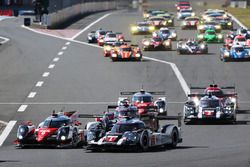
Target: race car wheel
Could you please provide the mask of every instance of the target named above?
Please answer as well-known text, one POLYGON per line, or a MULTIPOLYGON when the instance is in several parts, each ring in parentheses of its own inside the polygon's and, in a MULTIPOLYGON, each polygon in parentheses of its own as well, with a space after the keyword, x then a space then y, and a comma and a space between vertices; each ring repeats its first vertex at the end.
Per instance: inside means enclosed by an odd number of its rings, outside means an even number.
POLYGON ((77 146, 77 143, 79 139, 77 138, 79 138, 77 132, 77 131, 75 128, 72 135, 72 139, 71 144, 74 148, 75 147, 77 146))
POLYGON ((169 145, 171 148, 175 148, 177 145, 179 139, 177 138, 179 138, 178 135, 178 130, 175 128, 174 128, 171 134, 172 143, 169 145))
POLYGON ((143 151, 147 151, 149 147, 149 141, 148 132, 147 131, 143 131, 140 138, 140 146, 142 150, 143 151))

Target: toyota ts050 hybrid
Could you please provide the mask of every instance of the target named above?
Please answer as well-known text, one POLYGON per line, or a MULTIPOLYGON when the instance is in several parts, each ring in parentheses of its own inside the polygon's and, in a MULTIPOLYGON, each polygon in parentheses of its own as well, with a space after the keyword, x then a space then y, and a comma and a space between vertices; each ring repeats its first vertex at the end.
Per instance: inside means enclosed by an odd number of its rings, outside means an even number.
POLYGON ((21 148, 28 146, 52 146, 61 148, 62 147, 77 147, 82 146, 85 140, 84 139, 84 133, 83 129, 80 128, 81 123, 76 120, 77 116, 76 112, 64 112, 54 113, 53 111, 53 114, 47 118, 36 127, 31 121, 28 121, 23 123, 18 127, 17 134, 16 147, 21 148))

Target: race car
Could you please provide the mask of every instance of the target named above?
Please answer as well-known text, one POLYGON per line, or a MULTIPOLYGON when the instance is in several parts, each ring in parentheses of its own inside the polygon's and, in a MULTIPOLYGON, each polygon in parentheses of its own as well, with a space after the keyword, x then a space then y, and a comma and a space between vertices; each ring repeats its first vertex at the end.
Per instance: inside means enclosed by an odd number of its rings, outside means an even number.
POLYGON ((181 1, 179 2, 175 5, 177 10, 178 11, 184 9, 192 9, 191 5, 189 1, 181 1))
POLYGON ((237 45, 233 45, 229 51, 226 47, 222 47, 220 50, 220 60, 226 62, 226 61, 235 60, 250 60, 250 47, 248 46, 237 45))
POLYGON ((136 150, 140 149, 142 151, 146 151, 152 147, 163 146, 173 148, 177 147, 177 144, 182 142, 181 132, 181 128, 173 124, 166 124, 157 132, 152 131, 151 129, 146 126, 144 122, 136 118, 126 119, 118 121, 112 128, 110 132, 106 133, 104 136, 100 137, 96 135, 99 127, 97 129, 93 126, 88 129, 87 138, 87 150, 101 151, 117 149, 122 150, 120 149, 129 150, 136 150))
POLYGON ((212 29, 207 29, 209 30, 206 30, 204 34, 197 34, 197 37, 198 41, 204 41, 208 43, 223 43, 224 39, 223 34, 217 33, 216 32, 216 31, 212 29))
POLYGON ((247 38, 246 40, 245 36, 241 35, 236 35, 233 40, 232 45, 242 45, 243 46, 247 44, 247 38))
POLYGON ((199 42, 195 40, 190 40, 186 41, 184 40, 180 40, 177 44, 177 52, 180 54, 207 54, 208 52, 208 47, 206 43, 204 42, 199 42))
POLYGON ((157 36, 157 37, 143 39, 142 42, 144 52, 145 51, 160 50, 172 50, 172 43, 171 39, 169 39, 165 40, 160 37, 157 36))
POLYGON ((142 57, 142 53, 139 47, 137 46, 139 45, 134 45, 124 44, 120 46, 119 49, 115 50, 113 50, 111 51, 111 55, 110 57, 112 61, 125 60, 130 60, 141 61, 142 57))
POLYGON ((142 34, 151 34, 155 29, 155 28, 151 23, 147 22, 139 22, 136 24, 131 25, 131 32, 133 35, 142 34))
POLYGON ((200 120, 209 120, 216 121, 214 120, 235 122, 236 120, 236 110, 238 105, 237 98, 237 94, 235 91, 235 86, 219 87, 215 84, 212 84, 208 87, 192 87, 189 89, 193 90, 197 90, 199 89, 204 90, 204 93, 192 93, 188 95, 189 98, 187 102, 185 103, 184 108, 184 122, 188 123, 188 122, 200 120), (231 92, 226 92, 222 90, 234 90, 231 92))
POLYGON ((171 39, 172 41, 176 41, 177 37, 177 34, 175 30, 173 29, 168 28, 164 27, 162 28, 160 28, 160 30, 153 32, 152 35, 154 37, 160 37, 164 40, 171 39))
MULTIPOLYGON (((131 105, 136 106, 138 109, 138 114, 141 115, 147 114, 150 112, 156 112, 161 115, 167 115, 167 104, 166 97, 158 97, 157 101, 156 99, 155 101, 153 95, 156 96, 166 95, 164 94, 166 93, 162 91, 158 92, 147 92, 142 89, 138 92, 123 92, 119 93, 123 96, 131 96, 132 95, 131 101, 131 105)), ((118 100, 118 104, 120 103, 121 99, 124 99, 124 97, 119 97, 118 100)), ((126 97, 126 99, 130 99, 127 97, 126 97)))
POLYGON ((177 13, 177 19, 180 20, 185 19, 187 17, 195 16, 195 13, 190 9, 182 9, 178 12, 177 13))
POLYGON ((61 148, 62 147, 78 147, 82 146, 85 140, 84 138, 84 134, 83 129, 80 128, 81 123, 75 118, 77 118, 77 114, 74 110, 74 112, 61 112, 57 113, 53 112, 52 115, 47 118, 42 122, 37 127, 30 121, 25 122, 20 125, 19 126, 17 132, 17 140, 15 141, 17 149, 18 148, 22 148, 28 146, 52 146, 61 148))
POLYGON ((104 44, 103 50, 104 52, 104 57, 110 57, 113 50, 114 51, 118 51, 121 45, 126 44, 124 42, 120 42, 118 41, 112 44, 104 44))
POLYGON ((174 25, 174 19, 173 15, 169 13, 164 13, 166 14, 160 14, 156 15, 159 17, 163 17, 164 18, 166 22, 166 26, 169 27, 173 27, 174 25))
POLYGON ((188 123, 196 121, 226 121, 233 122, 233 124, 236 120, 236 110, 234 107, 234 103, 228 102, 223 104, 218 97, 214 96, 211 94, 205 95, 207 94, 198 94, 200 95, 194 94, 189 94, 188 97, 192 97, 185 103, 183 112, 184 118, 184 123, 188 123), (193 99, 197 99, 196 101, 193 99))
POLYGON ((199 17, 186 17, 181 23, 181 29, 191 29, 192 28, 197 29, 197 26, 200 20, 199 17))
POLYGON ((232 30, 233 28, 233 21, 229 18, 219 17, 215 17, 217 18, 214 18, 211 20, 217 22, 221 25, 222 29, 232 30))
POLYGON ((233 44, 233 42, 236 35, 237 37, 236 32, 232 31, 228 31, 230 32, 226 35, 226 37, 224 41, 224 47, 227 47, 225 48, 230 49, 233 44))
POLYGON ((250 39, 250 32, 248 30, 241 27, 242 28, 237 29, 236 32, 237 35, 241 35, 245 37, 246 39, 250 39))
POLYGON ((151 16, 148 20, 149 23, 157 29, 161 28, 162 27, 166 27, 168 23, 168 22, 164 17, 154 16, 152 18, 151 16))
POLYGON ((106 31, 101 29, 99 29, 95 31, 90 31, 92 32, 88 33, 87 39, 88 37, 88 43, 97 43, 98 41, 98 39, 100 39, 105 36, 107 32, 111 32, 110 31, 106 31))
POLYGON ((144 20, 146 20, 153 16, 158 16, 159 15, 169 13, 167 11, 161 10, 144 10, 143 15, 144 20))
POLYGON ((230 18, 231 18, 226 11, 218 9, 207 9, 201 16, 201 17, 203 20, 207 20, 207 19, 209 16, 210 15, 214 13, 217 13, 222 14, 225 19, 230 18))
POLYGON ((125 41, 124 37, 125 36, 121 33, 108 32, 103 39, 103 40, 98 43, 100 45, 98 46, 103 46, 105 44, 113 44, 118 41, 123 42, 125 41))
POLYGON ((221 28, 222 30, 220 23, 213 21, 207 21, 203 22, 205 21, 200 21, 198 25, 197 29, 199 33, 205 33, 206 30, 213 29, 218 33, 221 32, 221 28))

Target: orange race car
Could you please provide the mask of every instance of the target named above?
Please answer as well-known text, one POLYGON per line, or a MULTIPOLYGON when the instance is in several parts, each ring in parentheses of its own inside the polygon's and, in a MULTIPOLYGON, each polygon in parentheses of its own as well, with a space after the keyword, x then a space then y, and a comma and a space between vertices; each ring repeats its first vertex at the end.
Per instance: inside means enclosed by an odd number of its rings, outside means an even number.
POLYGON ((141 61, 142 57, 142 53, 139 47, 137 46, 139 45, 134 45, 124 44, 120 46, 118 50, 112 50, 111 55, 111 57, 109 57, 113 60, 111 61, 126 60, 130 60, 141 61))
POLYGON ((104 57, 110 57, 111 56, 111 52, 114 51, 118 51, 120 47, 120 46, 126 44, 124 42, 120 42, 118 41, 112 44, 104 44, 103 51, 104 49, 104 57))

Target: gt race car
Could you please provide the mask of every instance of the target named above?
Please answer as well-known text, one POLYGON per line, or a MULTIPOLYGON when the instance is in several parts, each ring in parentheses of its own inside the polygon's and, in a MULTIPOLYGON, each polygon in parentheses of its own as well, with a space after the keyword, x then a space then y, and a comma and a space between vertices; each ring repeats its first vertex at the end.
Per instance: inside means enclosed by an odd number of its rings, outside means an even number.
POLYGON ((167 27, 168 21, 168 20, 163 17, 155 16, 151 17, 147 20, 152 26, 153 26, 157 29, 158 29, 162 27, 167 27))
POLYGON ((208 47, 206 43, 205 42, 201 42, 194 40, 190 40, 186 41, 184 40, 180 40, 177 44, 177 52, 180 54, 207 54, 208 52, 208 47))
POLYGON ((198 32, 197 37, 198 41, 204 41, 208 43, 223 43, 224 41, 224 39, 223 34, 219 33, 215 33, 217 32, 213 29, 209 29, 207 30, 206 30, 204 34, 199 34, 198 32))
POLYGON ((132 24, 130 30, 131 28, 131 32, 133 35, 146 34, 151 34, 155 29, 155 28, 151 23, 147 22, 139 22, 136 24, 132 24))
POLYGON ((112 61, 125 60, 130 60, 141 61, 142 57, 142 53, 139 47, 137 46, 139 45, 134 45, 125 44, 121 45, 119 49, 115 50, 113 50, 111 51, 111 55, 110 57, 112 61))
POLYGON ((190 9, 182 9, 178 12, 177 13, 177 19, 180 20, 185 19, 187 17, 195 16, 195 13, 190 9))
POLYGON ((172 50, 172 43, 171 39, 169 39, 165 40, 160 37, 155 37, 151 38, 147 38, 142 40, 143 50, 146 51, 161 50, 172 50))
POLYGON ((250 47, 248 46, 236 45, 234 45, 229 49, 226 47, 225 46, 220 49, 220 60, 226 62, 226 61, 241 60, 250 60, 250 47))
POLYGON ((220 23, 213 21, 207 21, 203 22, 205 21, 200 21, 198 25, 197 29, 199 33, 205 33, 206 30, 213 29, 217 32, 215 33, 220 33, 222 28, 221 27, 220 23))
POLYGON ((79 127, 81 123, 75 119, 77 118, 76 112, 63 112, 57 113, 53 112, 53 114, 47 118, 42 122, 37 127, 30 121, 25 122, 20 125, 19 126, 17 132, 17 140, 15 141, 17 149, 18 148, 22 148, 28 146, 50 146, 62 148, 63 147, 79 147, 83 145, 85 141, 84 136, 84 130, 79 127))

